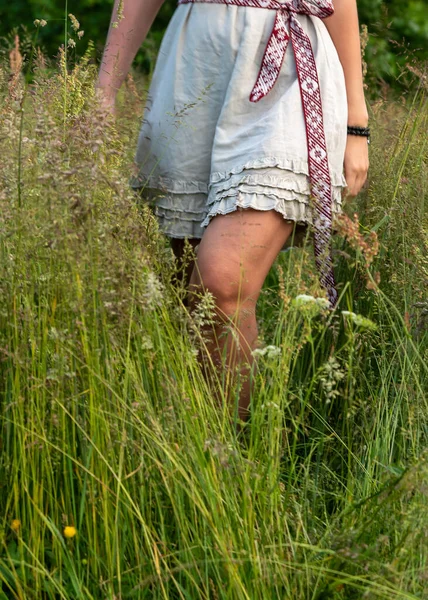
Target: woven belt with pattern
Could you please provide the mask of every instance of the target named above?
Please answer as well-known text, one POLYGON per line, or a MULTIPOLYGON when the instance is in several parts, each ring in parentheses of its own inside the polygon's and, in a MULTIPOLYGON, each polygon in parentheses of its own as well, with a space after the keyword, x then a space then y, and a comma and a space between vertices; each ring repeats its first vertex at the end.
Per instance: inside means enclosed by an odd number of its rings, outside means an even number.
POLYGON ((265 51, 258 77, 249 97, 250 102, 258 102, 269 93, 277 81, 290 39, 293 48, 301 94, 306 129, 308 152, 308 162, 312 199, 315 210, 314 225, 314 246, 315 258, 321 284, 326 289, 332 308, 336 305, 338 297, 336 289, 331 251, 332 215, 332 188, 324 129, 322 105, 317 69, 311 41, 296 17, 297 13, 324 18, 334 14, 333 2, 329 0, 312 1, 308 0, 218 0, 178 0, 178 4, 202 2, 213 4, 217 3, 238 6, 276 10, 274 26, 265 51))

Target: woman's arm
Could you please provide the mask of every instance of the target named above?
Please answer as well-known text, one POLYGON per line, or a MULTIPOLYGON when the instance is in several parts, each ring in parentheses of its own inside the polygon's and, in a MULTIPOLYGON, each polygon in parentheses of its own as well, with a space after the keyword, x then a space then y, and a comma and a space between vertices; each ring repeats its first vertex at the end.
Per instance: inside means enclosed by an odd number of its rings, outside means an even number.
POLYGON ((164 0, 115 0, 109 28, 96 86, 102 93, 106 104, 114 104, 116 95, 128 73, 139 48, 143 42, 164 0), (122 18, 118 19, 118 11, 121 7, 122 18), (112 26, 117 21, 117 27, 112 26))
MULTIPOLYGON (((368 123, 368 113, 364 94, 359 25, 356 0, 334 0, 335 13, 330 17, 326 18, 324 22, 329 32, 335 46, 344 71, 348 103, 348 125, 366 127, 368 123)), ((349 194, 354 196, 358 194, 366 180, 369 163, 368 158, 368 146, 366 138, 348 135, 348 140, 345 157, 345 175, 348 185, 349 194)))

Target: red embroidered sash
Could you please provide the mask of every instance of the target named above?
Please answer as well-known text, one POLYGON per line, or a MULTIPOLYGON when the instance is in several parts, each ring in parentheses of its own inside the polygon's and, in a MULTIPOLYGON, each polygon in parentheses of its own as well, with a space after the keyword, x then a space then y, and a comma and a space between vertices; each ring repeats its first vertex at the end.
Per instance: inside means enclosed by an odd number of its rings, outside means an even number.
POLYGON ((312 197, 315 210, 314 221, 314 247, 315 259, 321 284, 326 290, 332 306, 336 305, 338 297, 336 289, 331 251, 332 211, 332 188, 324 129, 322 105, 316 62, 310 40, 297 19, 296 14, 309 15, 324 18, 333 14, 334 8, 331 0, 250 0, 178 0, 179 5, 196 2, 217 3, 276 10, 276 17, 271 35, 267 45, 258 77, 249 98, 251 102, 258 102, 270 92, 278 79, 290 38, 293 47, 305 121, 308 151, 308 163, 312 197))

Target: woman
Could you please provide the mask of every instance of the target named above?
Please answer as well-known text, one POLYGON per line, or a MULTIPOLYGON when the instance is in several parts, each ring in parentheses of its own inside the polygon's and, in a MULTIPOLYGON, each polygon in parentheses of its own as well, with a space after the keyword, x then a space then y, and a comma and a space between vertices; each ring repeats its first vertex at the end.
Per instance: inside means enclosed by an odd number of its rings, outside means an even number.
MULTIPOLYGON (((207 344, 213 367, 222 368, 221 357, 225 352, 228 370, 240 374, 244 382, 240 391, 238 413, 245 421, 251 398, 253 354, 258 334, 255 308, 263 283, 276 257, 296 231, 313 227, 315 253, 321 281, 333 306, 337 299, 330 252, 331 220, 341 210, 342 188, 355 197, 366 181, 368 166, 368 115, 364 95, 356 0, 335 0, 313 0, 181 0, 162 41, 136 151, 138 175, 130 179, 132 187, 159 190, 155 209, 161 228, 170 239, 176 258, 181 259, 186 238, 197 251, 196 261, 189 271, 189 297, 193 307, 198 289, 207 289, 214 295, 219 319, 207 344)), ((113 112, 116 95, 163 1, 159 0, 116 0, 97 85, 104 105, 113 112)))

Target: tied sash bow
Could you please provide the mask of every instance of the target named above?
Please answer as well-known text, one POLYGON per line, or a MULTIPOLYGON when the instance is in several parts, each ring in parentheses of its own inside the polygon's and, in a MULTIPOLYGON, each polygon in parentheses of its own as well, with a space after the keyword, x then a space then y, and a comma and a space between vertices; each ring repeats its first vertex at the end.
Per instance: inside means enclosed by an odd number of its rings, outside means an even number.
POLYGON ((179 4, 202 2, 214 4, 216 3, 272 10, 277 12, 272 32, 268 41, 258 76, 249 98, 251 102, 258 102, 268 95, 277 81, 290 40, 293 48, 305 122, 308 152, 308 164, 314 210, 314 254, 321 285, 325 288, 332 307, 337 304, 338 297, 334 276, 331 246, 332 220, 332 189, 324 127, 321 94, 316 63, 310 39, 295 16, 299 14, 325 18, 332 15, 334 11, 333 2, 329 0, 310 1, 306 0, 178 0, 179 4))

